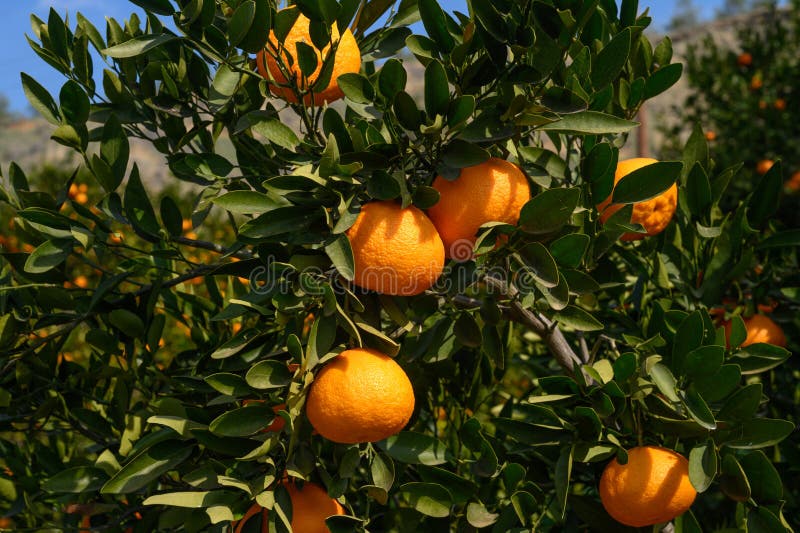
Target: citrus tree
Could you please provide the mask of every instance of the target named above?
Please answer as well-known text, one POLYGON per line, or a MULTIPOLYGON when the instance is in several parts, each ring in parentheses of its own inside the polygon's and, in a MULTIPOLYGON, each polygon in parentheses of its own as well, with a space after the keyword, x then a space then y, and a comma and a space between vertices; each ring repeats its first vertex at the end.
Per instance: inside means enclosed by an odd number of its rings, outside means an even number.
POLYGON ((19 165, 5 168, 2 199, 12 212, 17 251, 2 252, 0 404, 0 503, 6 526, 16 530, 185 531, 602 531, 736 529, 777 532, 790 527, 784 483, 797 452, 787 445, 795 401, 775 385, 796 335, 796 301, 789 280, 796 265, 796 233, 772 221, 782 183, 778 162, 730 210, 719 207, 736 169, 711 165, 705 136, 694 133, 677 161, 618 160, 640 104, 668 89, 682 75, 667 37, 654 47, 643 34, 650 21, 634 1, 470 1, 467 13, 448 13, 435 1, 302 0, 281 8, 268 0, 132 0, 147 16, 107 21, 104 34, 80 14, 71 22, 52 10, 46 22, 33 16, 32 48, 68 79, 55 97, 25 73, 21 81, 31 103, 53 126, 53 140, 74 149, 97 192, 70 191, 73 174, 52 195, 31 187, 19 165), (130 157, 131 137, 153 144, 183 187, 177 196, 154 187, 130 157), (75 262, 93 269, 81 286, 74 283, 75 262), (772 319, 755 309, 775 303, 772 319), (102 67, 102 90, 93 80, 102 67))

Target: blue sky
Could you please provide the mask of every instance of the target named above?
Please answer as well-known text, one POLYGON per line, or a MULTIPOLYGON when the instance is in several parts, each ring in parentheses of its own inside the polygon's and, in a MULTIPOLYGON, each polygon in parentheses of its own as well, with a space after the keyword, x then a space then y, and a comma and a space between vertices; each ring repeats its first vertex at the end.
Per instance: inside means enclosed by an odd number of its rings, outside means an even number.
MULTIPOLYGON (((8 98, 12 111, 27 112, 28 104, 21 88, 19 72, 24 71, 42 83, 52 94, 57 95, 64 79, 36 56, 25 41, 25 34, 32 35, 29 16, 32 12, 46 21, 49 9, 52 5, 62 16, 68 12, 74 21, 74 14, 79 11, 90 20, 104 33, 106 15, 123 21, 134 11, 141 13, 139 8, 125 0, 4 0, 3 15, 0 19, 0 48, 4 51, 0 56, 0 93, 8 98)), ((662 27, 670 20, 675 0, 640 0, 640 11, 648 7, 656 27, 662 27)), ((466 11, 465 0, 439 0, 445 9, 466 11)), ((698 2, 706 16, 710 16, 722 0, 712 0, 705 2, 698 2)), ((102 71, 97 64, 94 71, 102 71)))

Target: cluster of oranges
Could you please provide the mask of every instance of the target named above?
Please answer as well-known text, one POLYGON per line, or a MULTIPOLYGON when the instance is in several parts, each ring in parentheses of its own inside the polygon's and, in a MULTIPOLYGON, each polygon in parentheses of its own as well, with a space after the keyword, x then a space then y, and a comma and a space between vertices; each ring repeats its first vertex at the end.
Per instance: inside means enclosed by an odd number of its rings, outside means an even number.
POLYGON ((68 190, 68 197, 77 203, 82 204, 86 204, 88 201, 88 185, 84 183, 80 184, 77 184, 73 182, 70 186, 68 190))

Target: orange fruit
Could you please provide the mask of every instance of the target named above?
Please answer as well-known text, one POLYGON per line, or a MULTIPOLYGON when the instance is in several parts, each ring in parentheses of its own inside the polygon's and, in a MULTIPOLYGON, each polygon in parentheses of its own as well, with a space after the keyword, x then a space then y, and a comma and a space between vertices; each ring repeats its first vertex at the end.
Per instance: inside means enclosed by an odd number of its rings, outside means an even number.
POLYGON ((191 219, 184 219, 182 222, 182 230, 185 232, 191 230, 193 226, 191 219))
POLYGON ((755 75, 751 78, 750 87, 752 90, 756 90, 760 89, 763 85, 763 81, 760 75, 756 74, 758 75, 755 75))
POLYGON ((122 232, 115 232, 110 234, 109 235, 109 242, 113 243, 114 244, 120 244, 123 242, 124 236, 122 232))
POLYGON ((353 282, 358 286, 385 294, 406 296, 419 294, 432 286, 443 272, 445 253, 441 238, 430 219, 420 210, 412 206, 403 209, 399 204, 388 201, 375 201, 364 205, 355 223, 347 232, 353 252, 355 269, 353 282))
MULTIPOLYGON (((621 239, 625 241, 632 241, 659 234, 665 229, 670 222, 676 210, 677 204, 677 184, 673 184, 670 188, 656 197, 635 204, 630 222, 640 224, 646 229, 646 234, 629 232, 622 235, 621 239)), ((643 167, 657 162, 657 160, 648 158, 633 158, 618 162, 614 177, 615 186, 622 178, 630 173, 643 167)), ((624 204, 611 204, 612 194, 597 206, 600 216, 601 223, 605 223, 611 216, 624 206, 624 204)))
POLYGON ((747 52, 744 52, 737 57, 737 62, 739 66, 746 67, 751 65, 753 59, 751 54, 747 52))
POLYGON ((185 233, 185 238, 192 240, 197 240, 198 236, 194 231, 189 231, 185 233))
POLYGON ((800 171, 796 171, 787 181, 785 185, 788 190, 794 192, 800 190, 800 171))
POLYGON ((274 83, 269 83, 270 92, 292 104, 298 104, 298 98, 293 88, 288 86, 290 83, 276 58, 280 53, 286 71, 301 90, 312 89, 314 95, 308 94, 304 96, 304 105, 320 105, 343 98, 343 93, 339 87, 337 80, 340 75, 347 73, 359 73, 361 66, 361 54, 354 36, 348 27, 341 36, 335 23, 331 29, 331 41, 337 44, 333 68, 329 83, 326 87, 313 87, 330 52, 330 44, 321 51, 314 46, 309 31, 310 22, 308 18, 300 14, 283 42, 279 44, 273 31, 270 32, 267 48, 258 53, 256 60, 257 69, 261 75, 274 83), (317 66, 314 72, 308 76, 307 81, 303 79, 297 56, 296 45, 300 41, 312 47, 317 55, 317 66))
POLYGON ((86 204, 88 201, 88 197, 86 193, 84 192, 78 192, 74 197, 74 201, 80 204, 86 204))
MULTIPOLYGON (((781 327, 770 318, 763 314, 755 314, 749 317, 743 318, 747 334, 745 341, 740 346, 745 347, 757 343, 766 343, 786 348, 787 340, 781 327)), ((731 321, 727 321, 723 323, 726 334, 726 339, 730 338, 732 327, 731 321)))
MULTIPOLYGON (((276 414, 281 410, 285 410, 287 406, 286 406, 285 402, 271 407, 273 411, 276 415, 275 419, 265 428, 261 431, 262 433, 273 432, 280 432, 285 426, 285 420, 276 414)), ((253 403, 264 403, 264 400, 245 399, 242 403, 243 407, 253 403)))
POLYGON ((313 427, 324 437, 332 441, 342 443, 358 443, 379 441, 397 433, 407 424, 414 410, 415 401, 413 388, 404 370, 391 358, 375 350, 366 348, 355 348, 344 351, 325 365, 317 375, 310 388, 306 404, 306 413, 313 427))
POLYGON ((450 181, 440 176, 436 177, 432 185, 440 194, 439 201, 427 211, 441 237, 448 257, 458 260, 469 260, 472 256, 472 249, 476 240, 476 235, 481 225, 492 221, 515 224, 519 221, 520 211, 530 197, 530 189, 527 179, 518 166, 499 158, 491 158, 482 163, 462 169, 457 179, 450 181))
POLYGON ((774 164, 774 161, 767 159, 763 159, 758 162, 756 166, 756 172, 761 175, 766 174, 774 164))
POLYGON ((782 111, 786 109, 787 105, 785 100, 781 98, 777 98, 774 102, 774 106, 776 110, 782 111))
MULTIPOLYGON (((334 515, 345 515, 344 508, 334 499, 330 498, 324 488, 314 483, 306 482, 300 489, 294 482, 282 482, 283 486, 288 490, 292 506, 291 529, 297 533, 329 533, 324 519, 334 515)), ((241 520, 232 524, 235 533, 241 533, 246 525, 254 519, 261 522, 261 533, 268 533, 269 529, 267 518, 268 510, 255 503, 245 514, 241 520)))
POLYGON ((83 275, 78 275, 74 280, 74 285, 80 288, 87 288, 89 284, 87 277, 83 275))
POLYGON ((628 463, 620 466, 615 457, 605 468, 601 478, 599 490, 602 503, 607 512, 620 523, 634 527, 648 526, 667 522, 682 514, 690 508, 697 494, 689 479, 688 470, 688 462, 685 457, 670 449, 652 446, 640 446, 628 451, 628 463))
POLYGON ((76 195, 80 192, 80 190, 77 184, 73 183, 69 185, 68 193, 68 197, 72 199, 74 199, 76 195))
POLYGON ((709 141, 714 141, 716 138, 716 134, 714 131, 710 130, 705 133, 706 140, 709 141))

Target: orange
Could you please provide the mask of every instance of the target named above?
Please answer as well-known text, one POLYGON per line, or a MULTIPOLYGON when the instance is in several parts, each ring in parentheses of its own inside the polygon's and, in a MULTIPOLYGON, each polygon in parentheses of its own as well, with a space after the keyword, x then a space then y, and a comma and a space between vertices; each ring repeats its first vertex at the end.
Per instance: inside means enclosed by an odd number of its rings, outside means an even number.
POLYGON ((304 105, 320 105, 340 99, 344 95, 337 83, 338 76, 347 73, 359 73, 361 66, 361 55, 356 41, 350 29, 346 29, 341 38, 336 23, 331 29, 331 38, 334 43, 338 43, 336 48, 333 68, 329 83, 325 88, 313 86, 330 51, 330 44, 321 51, 314 46, 309 32, 310 20, 301 13, 282 44, 277 43, 275 34, 271 30, 267 48, 258 53, 256 60, 257 69, 264 78, 275 82, 269 84, 270 92, 292 104, 298 104, 298 98, 293 88, 288 86, 290 82, 275 57, 280 53, 286 70, 301 91, 311 88, 313 92, 313 102, 310 94, 304 96, 304 105), (314 72, 308 76, 307 81, 302 79, 302 74, 297 58, 296 45, 300 41, 314 48, 317 56, 317 66, 314 72))
POLYGON ((796 171, 787 181, 785 185, 788 190, 794 192, 800 190, 800 171, 796 171))
POLYGON ((124 237, 122 232, 116 232, 109 234, 109 241, 113 244, 121 244, 123 241, 124 237))
POLYGON ((782 111, 785 110, 787 105, 785 100, 781 98, 777 98, 774 102, 774 106, 776 110, 782 111))
POLYGON ((750 88, 753 90, 756 90, 760 89, 763 85, 763 81, 760 75, 757 74, 752 77, 750 84, 750 88))
MULTIPOLYGON (((291 529, 296 533, 328 533, 329 531, 325 523, 325 519, 333 515, 345 515, 344 508, 334 499, 330 498, 324 488, 314 483, 306 482, 300 489, 294 482, 282 482, 283 486, 288 490, 292 506, 291 529)), ((235 533, 241 533, 246 524, 256 515, 260 515, 261 533, 268 533, 267 510, 255 503, 245 514, 241 520, 232 524, 235 533)))
POLYGON ((87 277, 83 275, 78 275, 74 280, 74 285, 80 288, 87 288, 89 284, 87 277))
MULTIPOLYGON (((262 433, 273 432, 280 432, 285 426, 285 420, 276 413, 287 408, 286 404, 282 403, 271 407, 276 416, 273 421, 265 428, 261 431, 262 433)), ((264 403, 264 400, 259 400, 247 399, 242 402, 243 407, 253 403, 264 403)))
POLYGON ((84 204, 88 202, 88 197, 86 193, 84 192, 78 192, 74 197, 74 201, 80 204, 84 204))
POLYGON ((344 351, 323 367, 310 387, 306 404, 306 413, 313 427, 324 437, 332 441, 342 443, 358 443, 379 441, 397 433, 407 424, 414 410, 415 400, 412 385, 403 369, 391 358, 375 350, 366 348, 355 348, 344 351))
POLYGON ((78 185, 73 182, 69 187, 68 192, 68 197, 72 199, 74 199, 76 195, 80 192, 78 185))
POLYGON ((184 219, 182 222, 182 230, 185 232, 190 230, 193 228, 193 224, 191 220, 192 219, 184 219))
POLYGON ((690 508, 697 494, 689 479, 688 470, 688 462, 685 457, 670 449, 652 446, 640 446, 628 451, 628 463, 620 466, 615 457, 606 467, 602 475, 599 488, 602 503, 607 512, 617 521, 628 526, 639 527, 648 526, 667 522, 682 514, 690 508))
POLYGON ((753 59, 751 54, 747 52, 744 52, 737 57, 737 61, 738 65, 743 67, 750 66, 752 63, 752 59, 753 59))
POLYGON ((713 131, 710 130, 705 133, 706 140, 709 141, 714 141, 716 138, 716 133, 713 131))
MULTIPOLYGON (((740 346, 745 347, 757 343, 766 343, 786 348, 787 340, 781 327, 770 318, 763 314, 755 314, 750 317, 743 318, 747 334, 745 341, 740 346)), ((732 328, 731 321, 727 321, 723 323, 726 334, 726 339, 730 338, 732 328)))
POLYGON ((457 179, 450 181, 440 176, 436 177, 432 185, 440 194, 439 201, 428 210, 428 214, 436 227, 444 243, 447 256, 460 261, 471 259, 478 229, 484 224, 492 221, 515 224, 519 221, 520 211, 530 197, 530 190, 527 179, 519 167, 507 161, 497 158, 491 158, 482 163, 462 169, 457 179))
POLYGON ((364 205, 355 223, 347 232, 353 252, 355 269, 353 282, 358 286, 385 294, 406 296, 419 294, 432 286, 443 272, 445 253, 441 238, 429 218, 420 210, 412 206, 405 208, 391 201, 376 201, 364 205))
MULTIPOLYGON (((632 241, 659 234, 665 229, 670 222, 676 210, 677 204, 677 184, 673 184, 669 189, 654 198, 634 204, 631 222, 640 224, 646 229, 646 234, 629 232, 622 235, 621 239, 625 241, 632 241)), ((630 173, 643 167, 657 162, 657 160, 648 158, 633 158, 618 162, 614 178, 615 186, 622 178, 630 173)), ((601 223, 605 223, 612 215, 622 208, 624 204, 610 204, 613 194, 613 190, 611 195, 597 206, 600 216, 601 223)))
POLYGON ((766 174, 774 164, 774 161, 767 159, 763 159, 758 162, 756 166, 756 172, 761 175, 766 174))

